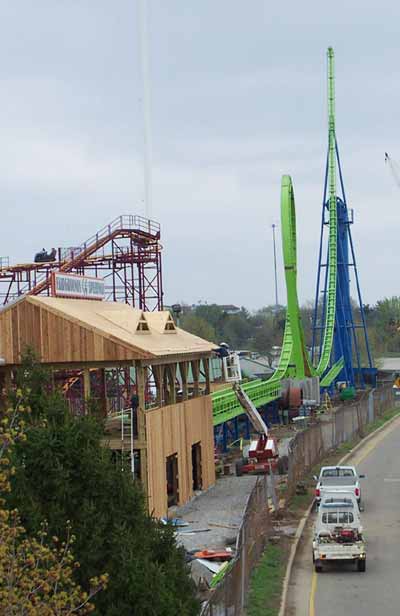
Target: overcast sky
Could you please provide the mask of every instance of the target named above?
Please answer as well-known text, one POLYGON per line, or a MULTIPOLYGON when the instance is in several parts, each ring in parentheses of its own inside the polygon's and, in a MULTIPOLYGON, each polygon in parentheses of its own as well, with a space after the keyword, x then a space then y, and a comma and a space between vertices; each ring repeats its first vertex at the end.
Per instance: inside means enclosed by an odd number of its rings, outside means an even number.
MULTIPOLYGON (((335 1, 334 12, 326 2, 268 2, 264 0, 148 0, 149 14, 153 150, 153 216, 163 227, 165 301, 234 303, 254 309, 274 302, 271 223, 279 223, 280 179, 285 172, 292 176, 296 194, 300 300, 314 298, 323 180, 327 142, 326 93, 326 47, 333 45, 336 55, 337 97, 337 130, 349 206, 355 210, 354 238, 364 302, 372 303, 381 297, 399 294, 398 265, 400 192, 384 163, 384 150, 400 161, 400 45, 399 40, 400 4, 396 2, 335 1)), ((143 138, 137 8, 135 0, 0 0, 0 191, 2 203, 0 256, 9 255, 12 262, 28 261, 39 248, 79 244, 120 213, 144 213, 143 138)), ((279 300, 285 303, 280 241, 278 234, 279 300)))

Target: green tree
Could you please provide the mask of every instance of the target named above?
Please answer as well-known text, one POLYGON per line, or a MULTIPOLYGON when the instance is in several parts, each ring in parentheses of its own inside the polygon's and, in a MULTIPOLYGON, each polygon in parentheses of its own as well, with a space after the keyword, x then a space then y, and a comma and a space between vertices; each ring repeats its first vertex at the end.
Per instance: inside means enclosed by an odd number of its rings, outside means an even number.
POLYGON ((180 322, 180 326, 185 330, 191 333, 204 339, 209 341, 216 342, 216 334, 213 326, 203 318, 198 316, 194 313, 190 312, 183 316, 180 322))
POLYGON ((41 521, 37 532, 30 537, 22 525, 18 510, 9 507, 7 501, 12 499, 12 478, 16 470, 12 464, 14 448, 20 443, 26 443, 26 419, 31 415, 31 410, 26 404, 25 390, 18 390, 13 394, 13 404, 5 404, 3 399, 0 409, 0 611, 4 616, 18 614, 22 616, 66 616, 72 614, 88 614, 95 608, 90 601, 97 592, 106 586, 108 577, 103 574, 96 578, 92 578, 89 583, 90 588, 89 592, 83 591, 74 579, 74 569, 79 566, 72 553, 71 546, 75 538, 70 532, 70 526, 67 520, 64 525, 65 541, 61 543, 56 535, 49 540, 46 523, 41 521))
POLYGON ((377 346, 383 350, 391 352, 400 352, 400 334, 399 330, 400 326, 400 297, 394 296, 377 302, 374 312, 374 324, 376 332, 376 338, 377 346))
POLYGON ((222 339, 226 342, 233 348, 239 349, 248 346, 249 340, 252 334, 252 330, 247 311, 246 312, 243 308, 240 313, 231 315, 227 318, 224 324, 222 339))
POLYGON ((62 398, 46 392, 46 379, 37 372, 33 364, 21 370, 18 378, 36 382, 37 389, 42 379, 42 396, 35 395, 36 408, 31 420, 26 426, 27 440, 16 444, 13 459, 15 469, 9 501, 10 506, 18 507, 23 523, 29 532, 37 532, 43 519, 48 520, 50 534, 65 539, 65 521, 70 520, 76 538, 74 553, 81 566, 76 572, 77 580, 85 590, 89 588, 89 579, 105 571, 109 574, 109 586, 95 598, 96 613, 108 616, 130 616, 135 613, 144 616, 195 616, 198 612, 198 605, 182 551, 177 545, 172 529, 162 525, 147 514, 144 496, 138 483, 132 480, 130 473, 124 473, 113 463, 110 450, 102 446, 103 426, 93 417, 74 418, 69 413, 62 398))

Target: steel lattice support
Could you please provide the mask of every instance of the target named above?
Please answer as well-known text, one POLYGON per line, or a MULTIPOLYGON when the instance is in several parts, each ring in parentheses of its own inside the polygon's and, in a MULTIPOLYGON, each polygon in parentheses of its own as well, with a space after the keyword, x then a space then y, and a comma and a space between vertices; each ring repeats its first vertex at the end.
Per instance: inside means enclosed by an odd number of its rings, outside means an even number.
POLYGON ((146 311, 163 310, 163 298, 160 233, 160 227, 158 223, 139 216, 120 216, 78 247, 68 248, 59 248, 57 252, 57 260, 43 263, 30 263, 12 266, 7 265, 0 267, 0 300, 3 305, 25 294, 49 295, 51 274, 58 271, 103 278, 106 286, 106 299, 123 302, 146 311))
POLYGON ((335 379, 345 381, 353 386, 357 384, 365 386, 363 371, 361 365, 361 342, 365 348, 366 361, 369 369, 373 367, 370 351, 355 255, 350 226, 353 222, 353 214, 347 207, 340 157, 336 138, 335 115, 334 63, 333 49, 328 49, 328 105, 329 127, 329 144, 325 174, 317 280, 313 324, 312 359, 322 348, 328 321, 327 315, 328 295, 331 289, 335 289, 336 306, 334 319, 333 342, 333 356, 330 363, 338 362, 343 356, 344 366, 335 379), (334 213, 337 222, 335 247, 337 265, 333 286, 327 275, 331 274, 329 245, 324 255, 324 232, 327 227, 331 233, 331 218, 334 213), (351 268, 355 277, 360 322, 356 322, 354 311, 352 306, 350 290, 351 268), (336 188, 336 174, 338 170, 341 196, 338 196, 336 188), (362 331, 361 341, 357 335, 357 329, 362 331), (320 289, 323 293, 322 302, 320 300, 320 289))

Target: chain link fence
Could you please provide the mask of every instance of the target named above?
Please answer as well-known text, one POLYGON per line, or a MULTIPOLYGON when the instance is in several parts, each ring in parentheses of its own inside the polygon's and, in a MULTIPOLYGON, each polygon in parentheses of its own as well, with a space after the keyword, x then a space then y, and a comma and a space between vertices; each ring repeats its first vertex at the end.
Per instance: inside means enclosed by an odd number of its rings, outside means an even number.
MULTIPOLYGON (((365 427, 395 405, 391 385, 366 393, 354 404, 345 404, 322 417, 317 423, 296 434, 289 446, 288 464, 287 499, 295 493, 298 482, 302 480, 307 472, 330 452, 346 441, 351 440, 358 435, 363 436, 365 427)), ((248 500, 236 544, 236 555, 229 565, 229 569, 221 582, 214 590, 211 597, 202 608, 201 616, 242 616, 252 570, 261 557, 272 529, 268 499, 270 492, 268 488, 268 477, 264 475, 257 478, 256 484, 248 500)))
POLYGON ((389 385, 366 393, 362 397, 352 404, 345 404, 320 417, 317 424, 309 426, 306 430, 298 433, 290 443, 288 460, 289 464, 286 498, 290 499, 295 492, 298 482, 302 480, 307 472, 330 452, 345 442, 350 441, 357 437, 363 437, 366 426, 378 418, 386 411, 394 407, 393 386, 389 385))
POLYGON ((268 495, 267 476, 259 476, 247 502, 245 512, 236 541, 236 555, 229 565, 229 569, 222 581, 214 591, 211 598, 203 608, 200 616, 239 616, 243 610, 252 570, 262 555, 271 529, 271 524, 268 503, 268 495))

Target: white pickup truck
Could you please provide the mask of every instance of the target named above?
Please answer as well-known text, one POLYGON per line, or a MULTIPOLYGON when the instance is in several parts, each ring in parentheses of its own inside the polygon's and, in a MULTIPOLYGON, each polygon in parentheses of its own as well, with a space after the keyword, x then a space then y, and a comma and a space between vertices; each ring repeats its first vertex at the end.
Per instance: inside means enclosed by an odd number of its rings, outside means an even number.
POLYGON ((323 466, 320 471, 319 477, 313 476, 317 483, 315 490, 315 500, 318 506, 325 494, 344 493, 349 493, 356 498, 359 506, 361 509, 361 492, 360 479, 365 477, 365 475, 358 475, 354 466, 323 466))
POLYGON ((363 536, 363 530, 356 500, 353 496, 345 493, 332 496, 328 495, 323 499, 319 508, 315 525, 312 548, 315 571, 321 573, 324 563, 331 562, 339 563, 348 562, 356 563, 358 572, 366 572, 366 546, 363 536))

